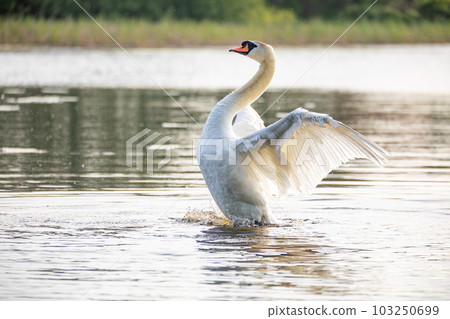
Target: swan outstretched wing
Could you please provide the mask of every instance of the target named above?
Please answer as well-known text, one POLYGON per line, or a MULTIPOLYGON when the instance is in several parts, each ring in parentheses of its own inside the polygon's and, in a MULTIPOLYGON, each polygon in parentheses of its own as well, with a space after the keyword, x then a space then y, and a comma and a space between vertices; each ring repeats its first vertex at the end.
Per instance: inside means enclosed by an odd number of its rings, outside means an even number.
POLYGON ((286 194, 291 190, 305 194, 309 194, 328 173, 342 164, 357 158, 369 159, 380 166, 387 164, 387 152, 351 128, 325 114, 310 112, 302 108, 298 108, 270 126, 261 129, 237 140, 236 148, 241 163, 249 177, 256 181, 260 181, 262 185, 270 188, 269 184, 276 186, 278 195, 286 194))

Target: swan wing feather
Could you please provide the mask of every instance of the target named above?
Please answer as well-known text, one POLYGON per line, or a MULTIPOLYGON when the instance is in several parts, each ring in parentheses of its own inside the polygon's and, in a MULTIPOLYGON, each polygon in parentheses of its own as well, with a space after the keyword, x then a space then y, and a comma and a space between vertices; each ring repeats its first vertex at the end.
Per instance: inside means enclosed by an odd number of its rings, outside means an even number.
POLYGON ((247 106, 237 113, 235 120, 232 127, 234 132, 237 137, 243 137, 259 130, 265 127, 263 121, 260 117, 258 113, 250 106, 247 106))
POLYGON ((330 172, 344 163, 357 158, 368 159, 380 166, 387 164, 388 153, 356 131, 341 122, 335 120, 329 115, 311 112, 302 108, 298 108, 270 126, 261 129, 237 140, 236 147, 237 152, 249 178, 255 181, 261 181, 262 186, 268 191, 283 195, 291 191, 303 194, 309 194, 325 176, 330 172), (246 157, 255 157, 251 160, 246 162, 246 157))

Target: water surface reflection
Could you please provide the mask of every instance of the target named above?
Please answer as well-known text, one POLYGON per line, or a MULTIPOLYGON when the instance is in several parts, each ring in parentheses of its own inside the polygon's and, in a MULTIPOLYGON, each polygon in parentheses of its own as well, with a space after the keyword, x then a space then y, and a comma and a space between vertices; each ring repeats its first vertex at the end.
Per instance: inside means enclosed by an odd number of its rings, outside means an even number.
MULTIPOLYGON (((199 137, 201 129, 169 98, 159 91, 135 89, 99 89, 13 88, 1 88, 0 117, 0 248, 1 258, 0 299, 141 299, 262 300, 369 299, 445 299, 448 295, 449 259, 448 255, 450 194, 450 97, 437 95, 352 93, 331 91, 291 90, 264 115, 265 123, 271 123, 298 106, 329 114, 353 127, 384 147, 394 155, 389 169, 380 169, 362 160, 349 163, 331 173, 318 187, 312 196, 299 198, 289 197, 283 201, 273 200, 275 215, 285 223, 299 222, 301 226, 237 229, 182 222, 182 218, 189 208, 211 209, 209 194, 194 163, 192 139, 199 137), (171 161, 152 175, 125 166, 125 142, 144 127, 172 137, 169 143, 172 148, 171 161)), ((228 92, 222 91, 170 91, 199 123, 204 123, 214 103, 228 92)), ((282 92, 267 92, 255 107, 261 114, 282 92)), ((156 161, 165 157, 165 152, 155 152, 156 161)))
MULTIPOLYGON (((5 191, 141 189, 159 191, 186 187, 201 177, 193 155, 193 140, 200 135, 201 127, 195 123, 168 97, 159 91, 122 89, 69 89, 60 91, 34 88, 15 90, 3 89, 3 102, 11 110, 0 112, 0 189, 5 191), (171 161, 151 176, 125 165, 125 142, 144 127, 171 137, 171 161)), ((395 157, 390 171, 379 171, 366 162, 358 164, 351 163, 336 171, 321 185, 360 186, 376 181, 412 182, 438 183, 444 181, 443 176, 449 173, 450 147, 448 143, 450 118, 450 103, 448 97, 417 95, 413 96, 291 90, 263 116, 266 123, 271 123, 298 106, 304 106, 315 111, 328 113, 358 130, 393 153, 395 157), (364 175, 358 172, 363 167, 364 175)), ((172 91, 173 95, 199 123, 204 123, 214 103, 228 92, 172 91)), ((254 106, 261 114, 279 96, 280 92, 268 92, 254 106)), ((163 151, 154 154, 156 163, 166 155, 163 151)))
POLYGON ((216 227, 204 230, 198 242, 200 252, 207 253, 208 265, 204 269, 211 274, 212 279, 208 283, 215 286, 214 289, 220 289, 237 283, 242 286, 250 286, 258 291, 263 291, 269 289, 277 290, 284 287, 289 288, 285 299, 290 293, 299 297, 303 294, 312 294, 316 295, 338 293, 343 296, 349 288, 347 283, 352 281, 339 271, 336 264, 323 252, 326 247, 313 243, 314 238, 302 236, 303 231, 295 226, 283 226, 278 229, 272 228, 262 228, 248 229, 244 228, 216 227), (340 290, 335 284, 331 287, 329 282, 347 282, 340 290))

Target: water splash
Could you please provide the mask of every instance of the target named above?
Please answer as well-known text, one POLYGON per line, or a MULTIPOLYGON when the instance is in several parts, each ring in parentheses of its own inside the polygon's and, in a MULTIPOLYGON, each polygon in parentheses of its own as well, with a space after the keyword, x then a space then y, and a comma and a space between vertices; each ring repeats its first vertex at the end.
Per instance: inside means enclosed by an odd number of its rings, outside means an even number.
POLYGON ((187 212, 182 219, 183 221, 188 222, 199 223, 203 225, 220 226, 230 226, 231 224, 230 220, 225 217, 221 212, 212 210, 201 209, 193 208, 195 209, 188 208, 187 212))

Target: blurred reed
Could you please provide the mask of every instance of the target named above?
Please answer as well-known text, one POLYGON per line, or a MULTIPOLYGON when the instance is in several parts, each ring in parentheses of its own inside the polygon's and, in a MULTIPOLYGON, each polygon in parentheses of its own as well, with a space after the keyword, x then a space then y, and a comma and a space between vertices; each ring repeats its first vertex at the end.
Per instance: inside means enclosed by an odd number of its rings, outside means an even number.
MULTIPOLYGON (((316 19, 304 21, 292 21, 273 23, 222 23, 206 21, 201 22, 164 20, 156 22, 128 19, 111 20, 99 19, 99 23, 120 43, 126 47, 181 47, 215 45, 234 45, 245 39, 256 39, 276 45, 289 45, 327 44, 333 42, 353 21, 339 20, 327 21, 320 19, 316 19)), ((90 47, 116 47, 115 43, 91 20, 83 19, 49 20, 28 18, 7 18, 0 20, 0 44, 18 46, 67 46, 90 47)), ((379 21, 361 20, 351 28, 349 32, 340 40, 340 44, 418 43, 441 43, 450 42, 450 26, 448 22, 442 21, 437 22, 427 21, 412 23, 391 20, 379 21)))

